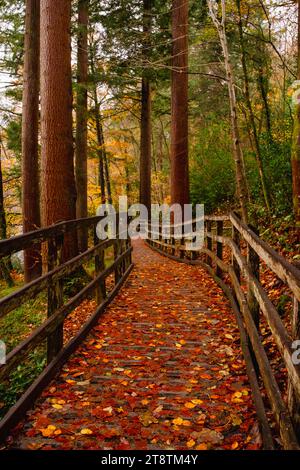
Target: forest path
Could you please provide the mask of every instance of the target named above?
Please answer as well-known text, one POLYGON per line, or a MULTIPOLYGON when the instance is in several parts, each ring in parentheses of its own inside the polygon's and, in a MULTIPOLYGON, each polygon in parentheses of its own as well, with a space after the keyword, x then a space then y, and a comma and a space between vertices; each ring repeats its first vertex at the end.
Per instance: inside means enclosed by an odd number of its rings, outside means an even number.
POLYGON ((154 252, 141 241, 135 241, 134 246, 134 256, 135 268, 126 284, 82 345, 66 364, 56 379, 49 385, 27 417, 26 422, 19 425, 10 441, 10 447, 26 449, 166 449, 254 449, 260 446, 255 415, 239 342, 239 334, 234 316, 221 290, 202 268, 178 263, 154 252))

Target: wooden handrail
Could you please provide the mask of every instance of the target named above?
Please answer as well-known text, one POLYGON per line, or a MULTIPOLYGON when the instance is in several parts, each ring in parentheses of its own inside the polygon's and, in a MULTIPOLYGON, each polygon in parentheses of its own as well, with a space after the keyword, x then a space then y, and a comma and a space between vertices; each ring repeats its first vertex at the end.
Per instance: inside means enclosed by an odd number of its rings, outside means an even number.
MULTIPOLYGON (((290 403, 286 404, 281 396, 273 371, 261 341, 259 329, 259 311, 262 312, 269 326, 276 345, 285 365, 294 402, 300 407, 300 367, 292 362, 292 338, 285 327, 276 308, 269 298, 267 293, 259 280, 259 261, 263 261, 289 288, 294 296, 296 304, 300 299, 300 271, 266 243, 249 227, 245 224, 232 212, 229 216, 223 217, 205 216, 205 236, 206 246, 197 252, 192 252, 186 249, 184 234, 179 242, 172 235, 167 242, 159 232, 159 239, 148 238, 147 242, 153 249, 177 261, 204 267, 214 278, 223 289, 229 299, 236 314, 241 336, 242 348, 253 393, 257 413, 261 426, 265 448, 273 448, 270 444, 270 433, 265 419, 266 413, 261 411, 262 403, 258 396, 258 378, 253 378, 253 372, 258 373, 257 365, 265 387, 274 416, 279 428, 284 448, 289 449, 299 449, 300 435, 300 423, 296 421, 290 403), (231 222, 232 236, 224 236, 224 224, 227 220, 231 222), (224 246, 231 251, 231 263, 223 261, 223 250, 224 246), (247 247, 248 259, 241 253, 241 245, 242 240, 247 247), (247 334, 247 344, 242 344, 247 334), (245 282, 248 286, 245 294, 245 282), (242 317, 245 328, 241 323, 242 317)), ((300 331, 300 325, 297 329, 294 324, 294 330, 300 331)), ((293 322, 300 321, 298 316, 293 322)))
POLYGON ((48 297, 48 318, 27 337, 8 353, 6 363, 0 367, 0 378, 4 380, 8 379, 10 372, 16 368, 41 342, 47 340, 47 366, 37 379, 28 388, 0 422, 0 437, 5 435, 8 431, 25 413, 32 405, 32 401, 41 393, 42 389, 79 343, 87 334, 105 308, 114 297, 127 278, 133 268, 131 243, 129 239, 124 240, 119 237, 119 223, 121 214, 117 214, 117 238, 99 241, 94 230, 94 246, 62 264, 61 252, 65 233, 82 228, 95 227, 102 217, 94 217, 65 222, 33 232, 0 242, 0 256, 5 256, 43 241, 48 243, 48 272, 0 300, 0 318, 4 316, 30 299, 34 298, 41 292, 46 290, 48 297), (96 310, 86 322, 76 336, 66 344, 63 343, 63 328, 65 319, 81 304, 84 299, 89 298, 94 293, 97 306, 96 310), (63 280, 93 258, 95 263, 95 277, 73 297, 64 304, 63 297, 63 280), (110 247, 114 247, 114 258, 111 265, 106 268, 104 262, 104 251, 110 247), (107 292, 105 280, 114 273, 115 285, 111 292, 107 292))
POLYGON ((274 249, 261 239, 233 213, 231 213, 230 218, 231 222, 243 237, 245 241, 249 244, 266 264, 283 282, 287 284, 295 295, 298 301, 300 301, 300 271, 277 252, 274 249))

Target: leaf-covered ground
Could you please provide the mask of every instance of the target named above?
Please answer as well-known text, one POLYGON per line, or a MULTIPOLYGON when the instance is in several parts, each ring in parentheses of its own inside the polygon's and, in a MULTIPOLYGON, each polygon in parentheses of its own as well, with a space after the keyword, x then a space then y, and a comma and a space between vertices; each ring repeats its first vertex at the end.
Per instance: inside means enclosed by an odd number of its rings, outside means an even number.
MULTIPOLYGON (((25 424, 21 423, 8 440, 9 447, 31 449, 255 449, 261 445, 249 387, 239 343, 239 335, 234 317, 222 292, 202 268, 177 263, 154 252, 139 241, 135 243, 134 258, 136 266, 128 282, 84 343, 66 364, 57 379, 51 383, 28 416, 25 424)), ((83 308, 93 310, 94 302, 87 302, 83 308)))

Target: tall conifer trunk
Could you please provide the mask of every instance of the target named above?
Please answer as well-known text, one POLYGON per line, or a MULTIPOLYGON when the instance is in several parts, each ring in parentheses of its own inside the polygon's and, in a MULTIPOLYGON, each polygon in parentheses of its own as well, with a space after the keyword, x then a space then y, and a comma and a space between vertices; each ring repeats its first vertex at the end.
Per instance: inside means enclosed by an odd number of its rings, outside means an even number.
MULTIPOLYGON (((24 71, 22 130, 22 198, 23 232, 25 233, 38 229, 41 223, 40 216, 39 166, 38 157, 39 104, 39 81, 40 77, 39 70, 40 46, 40 0, 26 0, 24 59, 24 71)), ((41 260, 39 249, 36 247, 24 251, 24 267, 25 281, 29 282, 37 277, 41 274, 41 260)))
MULTIPOLYGON (((76 218, 76 192, 74 172, 74 155, 72 129, 72 97, 71 74, 71 51, 70 34, 71 12, 71 0, 41 0, 41 143, 42 147, 41 156, 42 163, 41 168, 42 190, 42 220, 44 226, 76 218)), ((64 258, 67 259, 75 255, 77 251, 75 235, 67 237, 64 246, 64 258)))
MULTIPOLYGON (((76 163, 75 167, 77 195, 76 212, 77 219, 87 217, 88 213, 87 200, 87 96, 88 74, 88 20, 89 0, 79 0, 78 5, 78 41, 77 64, 77 105, 76 112, 77 116, 76 129, 76 163)), ((87 230, 80 230, 78 234, 78 243, 80 252, 87 249, 87 230)))
POLYGON ((188 152, 188 18, 189 4, 188 0, 173 0, 172 9, 172 34, 173 42, 172 65, 172 95, 171 118, 171 200, 172 204, 177 203, 182 206, 189 203, 189 175, 188 152))
POLYGON ((143 0, 143 31, 144 35, 143 46, 143 53, 144 67, 142 80, 141 101, 141 123, 140 166, 140 203, 147 206, 149 217, 151 213, 151 162, 152 158, 151 139, 151 87, 147 71, 147 58, 149 54, 151 26, 151 8, 152 0, 143 0))

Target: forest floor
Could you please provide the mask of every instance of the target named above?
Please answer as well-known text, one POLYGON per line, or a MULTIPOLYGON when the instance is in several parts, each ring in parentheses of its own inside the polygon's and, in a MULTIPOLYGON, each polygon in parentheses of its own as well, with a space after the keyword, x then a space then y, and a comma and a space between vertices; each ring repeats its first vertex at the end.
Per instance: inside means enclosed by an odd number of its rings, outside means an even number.
MULTIPOLYGON (((177 263, 156 253, 139 241, 134 243, 135 268, 127 283, 82 345, 66 364, 58 376, 45 390, 26 420, 17 427, 7 441, 8 448, 37 449, 191 449, 258 449, 261 445, 254 409, 239 342, 239 334, 234 316, 221 290, 202 268, 177 263)), ((94 309, 94 302, 86 302, 85 310, 94 309)))

